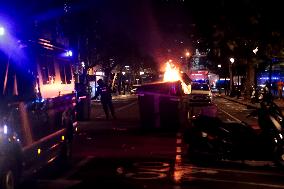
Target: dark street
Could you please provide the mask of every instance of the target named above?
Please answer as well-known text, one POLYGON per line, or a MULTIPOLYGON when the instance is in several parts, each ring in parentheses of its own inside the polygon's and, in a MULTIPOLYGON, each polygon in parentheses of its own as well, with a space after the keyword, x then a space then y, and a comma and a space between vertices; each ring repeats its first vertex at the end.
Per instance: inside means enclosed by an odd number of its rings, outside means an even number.
POLYGON ((283 7, 281 1, 267 1, 245 0, 232 1, 216 0, 210 1, 198 0, 26 0, 9 0, 0 3, 0 189, 79 189, 84 188, 165 189, 202 189, 206 188, 231 189, 257 189, 284 188, 284 46, 283 7))
MULTIPOLYGON (((268 161, 225 161, 216 163, 204 162, 192 163, 188 160, 186 146, 182 140, 182 133, 157 132, 142 132, 139 126, 139 115, 137 103, 137 99, 133 96, 128 99, 118 100, 114 101, 118 119, 108 121, 104 120, 103 113, 99 103, 93 103, 92 110, 92 120, 85 122, 80 122, 78 132, 74 142, 73 157, 70 167, 59 169, 51 164, 35 175, 34 178, 23 184, 23 188, 27 185, 31 185, 35 188, 116 188, 162 188, 169 188, 173 189, 182 188, 244 188, 248 189, 253 188, 284 188, 284 170, 275 167, 273 163, 268 161)), ((218 109, 218 116, 227 121, 235 121, 242 120, 252 123, 256 122, 255 118, 245 118, 245 116, 250 110, 239 104, 216 97, 215 101, 218 107, 221 104, 227 104, 218 109), (242 116, 235 115, 236 111, 242 111, 242 116)))

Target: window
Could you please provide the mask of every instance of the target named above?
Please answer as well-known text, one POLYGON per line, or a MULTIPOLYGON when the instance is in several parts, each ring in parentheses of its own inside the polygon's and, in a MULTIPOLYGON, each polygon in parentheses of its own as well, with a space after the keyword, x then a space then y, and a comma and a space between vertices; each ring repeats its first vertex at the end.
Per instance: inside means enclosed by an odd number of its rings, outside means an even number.
POLYGON ((39 61, 40 70, 42 75, 43 84, 48 84, 54 82, 55 78, 55 73, 54 62, 53 57, 47 56, 40 56, 39 61))
POLYGON ((32 65, 28 65, 22 66, 25 65, 21 62, 17 63, 10 61, 8 65, 8 62, 2 64, 1 68, 4 68, 1 72, 1 99, 11 100, 15 101, 24 100, 28 100, 34 97, 35 79, 35 70, 34 72, 32 65))
POLYGON ((193 83, 191 85, 192 90, 201 90, 208 91, 209 90, 209 86, 207 84, 193 83))
POLYGON ((64 84, 71 84, 72 76, 71 67, 70 62, 66 61, 61 61, 63 60, 59 61, 58 61, 60 72, 60 77, 63 85, 64 84))

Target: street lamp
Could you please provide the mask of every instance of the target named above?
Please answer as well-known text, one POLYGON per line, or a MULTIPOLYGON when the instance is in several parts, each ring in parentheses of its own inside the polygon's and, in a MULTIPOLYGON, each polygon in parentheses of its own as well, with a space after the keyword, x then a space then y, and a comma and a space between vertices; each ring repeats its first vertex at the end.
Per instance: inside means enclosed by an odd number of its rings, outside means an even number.
POLYGON ((191 53, 187 51, 185 54, 186 68, 185 72, 186 71, 187 73, 189 69, 188 60, 191 54, 189 54, 191 53))
POLYGON ((230 62, 229 67, 230 81, 230 93, 232 93, 233 89, 233 83, 234 85, 233 80, 232 64, 234 63, 235 59, 233 58, 231 58, 229 59, 231 63, 230 62))
MULTIPOLYGON (((254 66, 254 82, 255 88, 257 85, 257 77, 258 67, 258 63, 255 63, 254 66)), ((257 46, 254 50, 253 48, 253 53, 256 55, 258 51, 258 47, 257 46)), ((270 76, 270 84, 271 82, 271 74, 270 76)))
POLYGON ((256 47, 253 51, 253 52, 255 55, 258 51, 258 47, 256 47))

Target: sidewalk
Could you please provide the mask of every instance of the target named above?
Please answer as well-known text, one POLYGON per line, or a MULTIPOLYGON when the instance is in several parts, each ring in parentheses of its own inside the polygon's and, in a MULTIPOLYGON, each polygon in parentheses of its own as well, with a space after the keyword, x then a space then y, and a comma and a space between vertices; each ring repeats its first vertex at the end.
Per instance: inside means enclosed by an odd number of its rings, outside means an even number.
MULTIPOLYGON (((223 94, 220 95, 218 94, 215 95, 226 99, 232 101, 236 102, 240 104, 242 104, 248 107, 249 108, 255 109, 256 108, 260 108, 260 104, 258 103, 254 103, 254 104, 252 103, 248 100, 244 99, 244 97, 236 98, 238 97, 230 97, 223 94)), ((284 99, 274 99, 274 103, 282 109, 284 109, 284 99)))
POLYGON ((135 99, 137 98, 137 95, 133 94, 127 94, 123 95, 113 95, 112 98, 114 101, 117 100, 133 99, 135 99))

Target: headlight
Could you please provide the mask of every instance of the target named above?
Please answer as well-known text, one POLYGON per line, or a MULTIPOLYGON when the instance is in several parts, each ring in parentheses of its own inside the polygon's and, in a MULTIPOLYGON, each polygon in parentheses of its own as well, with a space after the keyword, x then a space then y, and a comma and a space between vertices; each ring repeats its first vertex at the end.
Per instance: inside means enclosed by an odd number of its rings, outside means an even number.
POLYGON ((209 92, 208 96, 212 96, 212 91, 209 91, 209 92))
POLYGON ((8 139, 9 142, 15 141, 16 142, 20 142, 20 140, 15 132, 8 127, 9 126, 5 124, 2 126, 0 126, 0 140, 7 139, 8 139))
POLYGON ((207 97, 207 98, 212 99, 212 93, 210 92, 207 97))

